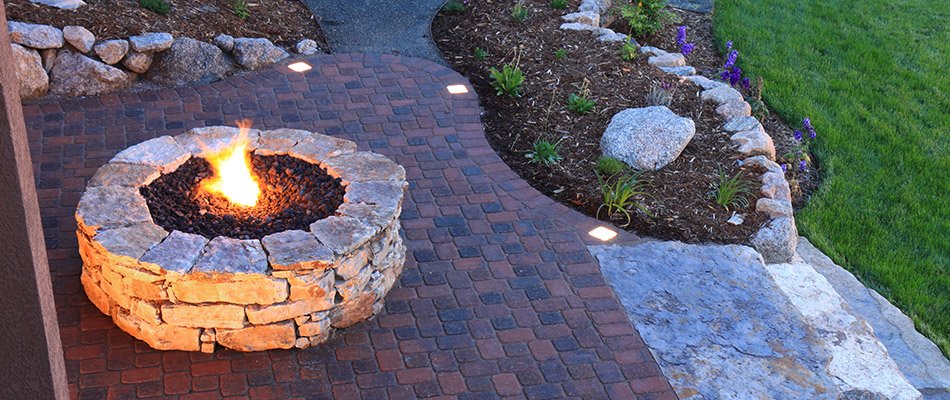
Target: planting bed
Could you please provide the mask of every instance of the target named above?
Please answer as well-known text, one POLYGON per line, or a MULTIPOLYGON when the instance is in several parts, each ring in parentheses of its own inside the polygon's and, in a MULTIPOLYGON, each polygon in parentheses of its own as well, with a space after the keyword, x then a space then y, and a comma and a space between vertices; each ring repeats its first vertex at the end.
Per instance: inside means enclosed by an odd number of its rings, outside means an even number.
MULTIPOLYGON (((491 144, 507 163, 525 179, 542 192, 589 215, 596 215, 602 199, 594 166, 600 154, 600 139, 612 116, 623 109, 648 106, 644 95, 661 84, 669 85, 674 96, 670 109, 678 115, 692 118, 696 125, 696 134, 680 156, 659 171, 643 173, 647 195, 639 200, 653 216, 637 213, 629 228, 648 236, 692 242, 714 242, 745 243, 769 217, 754 210, 756 188, 760 185, 753 180, 754 172, 735 165, 741 157, 722 128, 724 121, 715 111, 715 105, 703 102, 698 95, 702 89, 648 65, 645 57, 623 62, 619 55, 619 44, 598 42, 590 33, 560 30, 561 16, 578 8, 572 1, 567 10, 550 9, 547 1, 528 1, 529 17, 522 22, 511 18, 511 4, 507 2, 472 2, 464 13, 440 13, 433 25, 434 38, 451 65, 470 78, 481 97, 486 112, 483 118, 491 144), (709 194, 719 180, 720 168, 731 176, 741 171, 750 190, 749 205, 734 211, 745 215, 745 222, 738 226, 725 223, 733 212, 717 205, 709 194), (521 98, 497 96, 490 83, 488 70, 511 62, 520 48, 520 67, 526 75, 521 98), (561 162, 552 166, 533 164, 526 156, 539 138, 560 143, 561 162), (568 94, 580 91, 585 82, 597 103, 591 113, 581 116, 566 109, 568 94), (476 47, 486 50, 489 56, 482 62, 473 53, 476 47), (559 48, 567 51, 567 57, 558 61, 554 54, 559 48)), ((624 223, 626 219, 614 217, 615 222, 624 223)))

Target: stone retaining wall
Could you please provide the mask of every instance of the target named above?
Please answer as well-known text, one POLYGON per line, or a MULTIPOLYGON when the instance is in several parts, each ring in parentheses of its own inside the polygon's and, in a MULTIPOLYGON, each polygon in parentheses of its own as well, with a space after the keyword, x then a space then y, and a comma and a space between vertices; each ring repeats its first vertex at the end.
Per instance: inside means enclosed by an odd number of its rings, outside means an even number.
POLYGON ((90 300, 125 331, 156 349, 213 352, 216 343, 238 351, 303 348, 325 342, 334 331, 371 318, 383 308, 383 299, 402 271, 406 250, 399 233, 399 217, 406 184, 404 169, 381 155, 357 151, 353 142, 298 130, 251 131, 251 148, 260 155, 287 154, 321 166, 345 185, 344 201, 335 215, 312 223, 310 231, 294 230, 275 233, 256 241, 219 237, 212 239, 179 231, 168 232, 154 223, 139 188, 174 170, 191 157, 219 149, 239 134, 234 127, 197 128, 176 137, 164 136, 138 144, 119 153, 94 175, 77 208, 78 235, 83 267, 81 282, 90 300))

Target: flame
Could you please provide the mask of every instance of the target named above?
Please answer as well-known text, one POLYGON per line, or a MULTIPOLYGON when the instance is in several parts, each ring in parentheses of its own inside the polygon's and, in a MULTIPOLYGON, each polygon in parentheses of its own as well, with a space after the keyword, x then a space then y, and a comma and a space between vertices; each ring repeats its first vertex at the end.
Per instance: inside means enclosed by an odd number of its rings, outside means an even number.
POLYGON ((248 134, 251 124, 250 120, 237 121, 240 132, 237 138, 223 150, 207 155, 206 159, 210 163, 215 174, 201 183, 202 188, 216 194, 223 196, 233 204, 243 207, 252 207, 256 205, 261 192, 258 182, 251 169, 250 154, 247 148, 249 144, 248 134))

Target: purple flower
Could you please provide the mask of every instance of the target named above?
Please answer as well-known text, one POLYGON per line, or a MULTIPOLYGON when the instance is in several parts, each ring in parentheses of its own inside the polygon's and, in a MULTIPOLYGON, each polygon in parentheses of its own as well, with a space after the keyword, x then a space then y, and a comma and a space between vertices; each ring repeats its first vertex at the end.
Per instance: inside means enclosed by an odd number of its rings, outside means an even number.
POLYGON ((813 140, 816 136, 816 132, 812 125, 811 124, 810 118, 807 117, 803 119, 803 124, 802 122, 803 129, 809 133, 809 137, 813 140))
POLYGON ((738 54, 737 50, 732 50, 729 54, 727 58, 727 60, 724 66, 724 69, 730 69, 734 66, 738 56, 738 54))
POLYGON ((742 78, 742 86, 744 90, 748 92, 750 89, 750 78, 746 77, 742 78))
POLYGON ((676 41, 677 45, 683 46, 686 42, 686 33, 687 27, 685 26, 679 26, 678 28, 678 32, 676 37, 676 41))
POLYGON ((800 141, 802 140, 803 135, 801 131, 799 130, 795 130, 794 132, 794 136, 795 140, 800 141))
POLYGON ((726 51, 727 51, 731 50, 733 45, 733 41, 729 40, 726 44, 727 47, 726 51))
POLYGON ((781 167, 783 171, 783 173, 787 173, 789 165, 786 162, 785 164, 781 164, 781 167))
POLYGON ((799 170, 802 172, 806 171, 807 167, 807 162, 804 160, 800 160, 799 165, 799 170))
POLYGON ((730 76, 730 71, 726 70, 725 70, 721 72, 720 77, 722 81, 728 81, 730 76))
POLYGON ((741 80, 741 69, 738 67, 734 67, 731 73, 729 78, 730 82, 730 85, 734 86, 738 84, 741 80))
POLYGON ((695 48, 695 44, 691 43, 684 43, 681 48, 681 52, 684 56, 688 56, 694 49, 695 48))

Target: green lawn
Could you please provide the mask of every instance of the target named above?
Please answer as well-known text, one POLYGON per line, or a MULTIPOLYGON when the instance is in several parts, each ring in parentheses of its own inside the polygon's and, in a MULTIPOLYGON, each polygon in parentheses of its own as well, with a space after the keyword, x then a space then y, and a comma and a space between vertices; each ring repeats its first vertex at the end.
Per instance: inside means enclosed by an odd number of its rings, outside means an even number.
POLYGON ((855 273, 863 282, 881 293, 914 319, 919 330, 936 342, 946 354, 950 354, 950 98, 950 2, 926 0, 717 0, 714 21, 716 40, 720 46, 731 39, 740 53, 738 66, 753 75, 765 76, 765 101, 791 125, 797 128, 803 116, 810 116, 820 136, 815 151, 822 166, 822 186, 797 217, 800 231, 841 265, 855 273))

